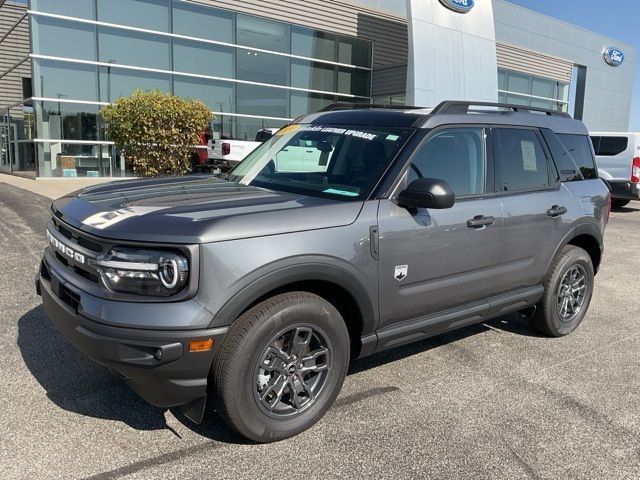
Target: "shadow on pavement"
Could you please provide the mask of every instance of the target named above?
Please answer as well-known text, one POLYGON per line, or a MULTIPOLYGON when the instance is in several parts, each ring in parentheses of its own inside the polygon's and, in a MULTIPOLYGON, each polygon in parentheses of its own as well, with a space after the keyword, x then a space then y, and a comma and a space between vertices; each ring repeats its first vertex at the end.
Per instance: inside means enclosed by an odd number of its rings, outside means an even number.
MULTIPOLYGON (((153 430, 168 429, 179 435, 165 423, 164 410, 152 406, 143 400, 129 388, 124 380, 112 374, 105 368, 95 363, 79 351, 56 330, 46 314, 42 304, 23 315, 18 322, 18 345, 27 368, 45 390, 48 398, 58 406, 68 411, 91 417, 122 422, 137 430, 153 430)), ((171 411, 179 421, 194 432, 218 441, 230 443, 247 443, 243 439, 230 430, 213 410, 210 405, 205 420, 201 425, 194 424, 180 413, 179 408, 171 411)))
MULTIPOLYGON (((23 315, 19 320, 18 346, 28 369, 45 390, 49 399, 65 410, 87 416, 109 420, 120 421, 137 430, 147 430, 172 429, 166 425, 163 410, 150 405, 135 394, 124 381, 93 362, 58 333, 40 305, 23 315)), ((528 320, 524 315, 514 314, 497 318, 486 323, 469 326, 465 328, 379 353, 352 362, 348 371, 349 375, 385 365, 486 331, 493 328, 520 335, 539 336, 528 324, 528 320)), ((238 444, 250 443, 228 428, 216 412, 213 403, 209 402, 204 422, 197 426, 184 416, 179 409, 172 409, 172 413, 183 425, 196 433, 216 441, 238 444)), ((372 396, 375 392, 363 396, 372 396)))
POLYGON ((83 415, 110 420, 122 421, 137 430, 152 430, 166 428, 163 411, 146 403, 128 388, 125 383, 102 367, 94 363, 59 334, 40 305, 23 315, 18 321, 18 345, 25 363, 31 373, 46 391, 48 398, 63 409, 83 415))

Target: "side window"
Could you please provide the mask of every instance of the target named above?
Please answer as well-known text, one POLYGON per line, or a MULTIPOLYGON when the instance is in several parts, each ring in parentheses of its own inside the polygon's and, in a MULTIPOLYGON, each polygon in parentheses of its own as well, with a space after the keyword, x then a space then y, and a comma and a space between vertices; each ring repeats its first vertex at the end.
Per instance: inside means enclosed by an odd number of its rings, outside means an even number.
POLYGON ((496 128, 497 166, 498 180, 497 191, 514 191, 544 189, 551 186, 548 163, 544 151, 534 130, 526 129, 512 129, 496 128))
POLYGON ((480 194, 484 192, 485 176, 485 137, 483 128, 460 128, 440 130, 434 134, 417 150, 412 159, 409 167, 407 179, 408 183, 419 178, 430 178, 444 180, 449 183, 457 197, 480 194))
POLYGON ((559 134, 558 136, 579 169, 584 179, 595 179, 598 177, 594 159, 588 137, 581 135, 559 134))
POLYGON ((595 155, 606 156, 614 156, 622 153, 627 150, 628 144, 628 138, 619 136, 613 137, 602 136, 597 150, 595 155))
POLYGON ((599 146, 601 139, 601 137, 597 136, 591 136, 590 138, 592 143, 595 154, 595 155, 599 155, 599 146))

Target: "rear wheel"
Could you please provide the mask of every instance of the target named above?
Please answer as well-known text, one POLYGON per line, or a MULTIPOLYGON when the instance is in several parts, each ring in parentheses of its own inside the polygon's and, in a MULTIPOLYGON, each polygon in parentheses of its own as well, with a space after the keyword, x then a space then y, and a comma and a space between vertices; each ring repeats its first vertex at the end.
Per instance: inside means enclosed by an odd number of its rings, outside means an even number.
POLYGON ((594 268, 590 257, 586 251, 579 247, 571 245, 566 245, 554 260, 544 281, 545 292, 532 319, 533 326, 542 333, 550 336, 559 337, 569 334, 577 328, 586 314, 592 296, 594 279, 594 268))
POLYGON ((612 199, 612 207, 615 208, 620 208, 625 206, 629 204, 631 200, 627 199, 612 199))
POLYGON ((350 351, 349 335, 343 319, 335 307, 320 297, 306 292, 293 292, 276 296, 253 307, 234 322, 225 336, 213 364, 214 395, 219 412, 228 424, 245 437, 258 442, 270 442, 285 439, 306 430, 321 418, 330 407, 338 394, 346 375, 350 351))

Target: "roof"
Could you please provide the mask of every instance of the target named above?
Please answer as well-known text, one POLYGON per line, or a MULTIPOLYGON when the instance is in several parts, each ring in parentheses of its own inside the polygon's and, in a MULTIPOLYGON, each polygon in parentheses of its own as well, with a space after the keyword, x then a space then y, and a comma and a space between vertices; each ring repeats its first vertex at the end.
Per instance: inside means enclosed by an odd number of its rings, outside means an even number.
POLYGON ((300 123, 339 125, 373 125, 383 127, 409 127, 430 129, 445 125, 475 124, 536 127, 541 128, 548 128, 557 133, 588 135, 588 131, 581 121, 573 119, 567 114, 550 110, 537 109, 514 105, 479 102, 450 102, 443 102, 435 108, 428 108, 397 106, 346 104, 329 105, 322 111, 301 117, 295 120, 300 123))

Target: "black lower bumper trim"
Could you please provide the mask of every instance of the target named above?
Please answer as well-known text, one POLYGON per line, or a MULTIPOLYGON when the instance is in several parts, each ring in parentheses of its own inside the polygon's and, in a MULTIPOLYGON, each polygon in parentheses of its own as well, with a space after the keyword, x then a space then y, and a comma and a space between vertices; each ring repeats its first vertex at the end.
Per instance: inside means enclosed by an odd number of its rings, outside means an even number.
POLYGON ((208 377, 216 349, 226 329, 193 330, 189 331, 156 331, 106 327, 82 316, 83 293, 80 297, 78 306, 74 308, 56 295, 52 288, 56 283, 55 273, 50 281, 40 276, 35 283, 41 294, 44 308, 56 328, 80 350, 92 359, 125 379, 129 386, 145 400, 156 407, 165 408, 188 405, 194 420, 198 417, 196 413, 198 402, 206 397, 208 377), (211 339, 215 342, 211 351, 204 352, 189 352, 188 341, 211 339))

